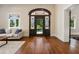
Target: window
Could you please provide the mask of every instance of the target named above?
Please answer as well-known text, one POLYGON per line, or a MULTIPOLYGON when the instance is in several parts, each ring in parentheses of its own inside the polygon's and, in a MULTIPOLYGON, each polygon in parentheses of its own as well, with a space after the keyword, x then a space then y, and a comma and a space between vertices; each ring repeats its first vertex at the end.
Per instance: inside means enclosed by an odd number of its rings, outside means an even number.
POLYGON ((34 22, 35 24, 35 17, 33 16, 31 16, 31 29, 32 29, 36 28, 33 26, 35 26, 34 22))
POLYGON ((20 24, 20 19, 18 18, 21 18, 17 15, 9 15, 9 28, 16 28, 20 26, 20 25, 19 22, 20 24))
POLYGON ((71 19, 70 24, 71 29, 75 29, 76 27, 76 17, 74 15, 71 19))
POLYGON ((49 29, 49 16, 45 16, 45 29, 49 29))

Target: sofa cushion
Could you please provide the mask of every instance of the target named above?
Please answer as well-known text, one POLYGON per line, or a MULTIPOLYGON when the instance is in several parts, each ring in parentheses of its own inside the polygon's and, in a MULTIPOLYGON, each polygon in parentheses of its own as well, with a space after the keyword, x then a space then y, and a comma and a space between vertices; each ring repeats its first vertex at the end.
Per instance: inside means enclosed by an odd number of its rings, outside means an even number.
POLYGON ((5 29, 0 29, 0 34, 5 34, 6 33, 5 29))
POLYGON ((17 29, 15 33, 16 34, 17 34, 23 30, 21 29, 17 29))
POLYGON ((8 34, 12 33, 12 30, 10 29, 6 29, 6 34, 8 34))
POLYGON ((0 34, 0 37, 6 36, 6 34, 0 34))
POLYGON ((15 28, 12 28, 10 29, 12 34, 15 34, 16 30, 15 28))

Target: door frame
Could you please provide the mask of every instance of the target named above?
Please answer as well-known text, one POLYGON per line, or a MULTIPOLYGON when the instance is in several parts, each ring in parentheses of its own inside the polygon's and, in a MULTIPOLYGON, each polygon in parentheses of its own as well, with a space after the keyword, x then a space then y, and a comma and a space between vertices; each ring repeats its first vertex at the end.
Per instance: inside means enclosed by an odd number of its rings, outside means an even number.
MULTIPOLYGON (((49 35, 50 37, 50 18, 51 12, 49 10, 42 8, 37 8, 32 10, 29 12, 29 37, 30 36, 33 36, 31 35, 30 34, 30 32, 31 28, 30 30, 31 24, 30 25, 31 20, 31 16, 35 16, 33 17, 40 16, 44 16, 45 19, 45 16, 49 16, 49 31, 47 29, 46 31, 48 31, 48 32, 45 33, 48 33, 49 32, 48 37, 49 35), (48 13, 48 15, 32 15, 33 11, 34 13, 36 11, 44 11, 48 13)), ((46 36, 48 35, 44 34, 42 35, 46 36)), ((44 31, 43 30, 43 32, 44 32, 44 31)))

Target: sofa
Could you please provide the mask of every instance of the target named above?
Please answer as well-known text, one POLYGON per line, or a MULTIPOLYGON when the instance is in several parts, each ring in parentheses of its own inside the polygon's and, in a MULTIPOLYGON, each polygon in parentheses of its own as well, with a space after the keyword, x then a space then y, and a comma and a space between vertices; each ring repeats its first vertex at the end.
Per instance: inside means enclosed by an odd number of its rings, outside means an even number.
POLYGON ((6 34, 5 29, 0 29, 0 37, 2 37, 4 38, 0 38, 0 47, 1 47, 6 44, 6 41, 1 41, 4 40, 6 37, 5 38, 6 34), (5 37, 3 37, 3 36, 4 36, 5 37))
POLYGON ((9 33, 11 34, 8 34, 8 39, 21 39, 23 37, 23 33, 22 29, 17 29, 13 30, 9 33))
POLYGON ((8 39, 21 39, 23 37, 23 33, 22 29, 7 29, 9 30, 4 29, 0 29, 0 36, 7 36, 8 39))
POLYGON ((0 31, 0 36, 6 36, 6 32, 4 28, 1 28, 0 31))

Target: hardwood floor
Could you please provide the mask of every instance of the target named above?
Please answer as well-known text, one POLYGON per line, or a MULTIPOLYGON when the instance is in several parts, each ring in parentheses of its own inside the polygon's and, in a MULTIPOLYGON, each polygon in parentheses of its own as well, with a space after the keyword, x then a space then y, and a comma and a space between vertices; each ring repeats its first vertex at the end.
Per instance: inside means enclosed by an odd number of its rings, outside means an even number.
POLYGON ((51 37, 39 36, 32 36, 34 37, 25 38, 21 39, 26 41, 22 47, 15 53, 18 54, 66 54, 75 53, 79 53, 79 41, 77 40, 72 40, 73 42, 72 41, 70 45, 67 43, 65 43, 61 41, 55 37, 51 37))

